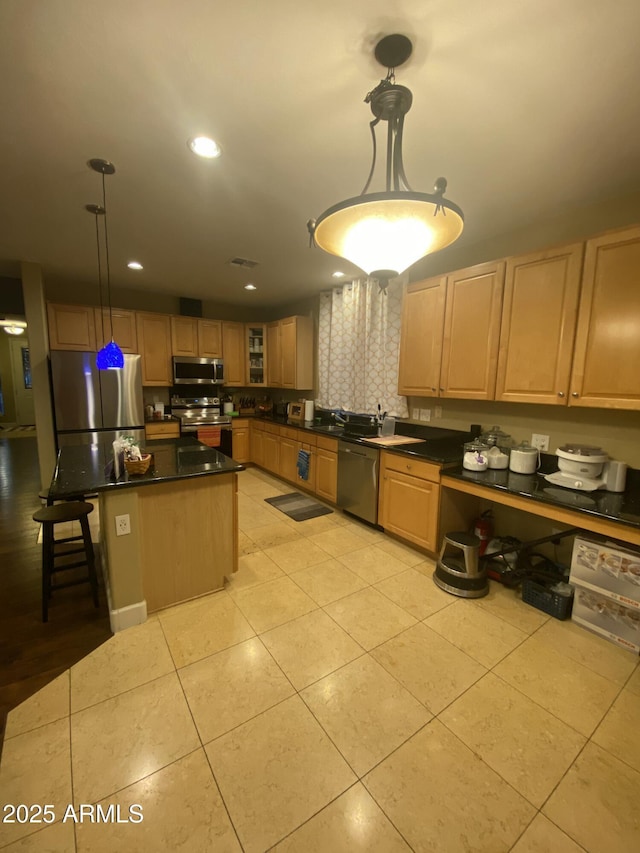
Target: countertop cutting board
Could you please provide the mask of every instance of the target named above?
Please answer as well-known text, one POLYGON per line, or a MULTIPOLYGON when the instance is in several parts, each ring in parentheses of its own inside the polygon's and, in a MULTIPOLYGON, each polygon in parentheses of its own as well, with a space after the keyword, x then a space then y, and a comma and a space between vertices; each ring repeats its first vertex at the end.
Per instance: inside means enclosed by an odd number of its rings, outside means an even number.
POLYGON ((367 443, 385 446, 389 446, 420 443, 425 443, 424 439, 393 435, 391 436, 372 438, 367 438, 363 440, 367 443))

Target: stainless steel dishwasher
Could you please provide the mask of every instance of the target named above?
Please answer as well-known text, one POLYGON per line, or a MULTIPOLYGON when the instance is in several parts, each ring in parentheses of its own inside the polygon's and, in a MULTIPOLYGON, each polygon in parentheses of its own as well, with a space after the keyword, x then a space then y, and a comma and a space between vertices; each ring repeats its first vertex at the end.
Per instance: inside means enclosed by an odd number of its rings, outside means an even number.
POLYGON ((338 470, 337 503, 340 508, 372 524, 377 524, 378 487, 379 469, 379 450, 348 442, 341 439, 338 442, 338 470))

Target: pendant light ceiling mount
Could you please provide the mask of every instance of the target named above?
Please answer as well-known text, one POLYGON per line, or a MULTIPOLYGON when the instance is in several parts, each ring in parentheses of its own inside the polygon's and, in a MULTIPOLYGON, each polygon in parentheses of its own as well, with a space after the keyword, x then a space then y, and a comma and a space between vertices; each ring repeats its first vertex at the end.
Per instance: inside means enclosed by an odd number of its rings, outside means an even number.
POLYGON ((99 370, 124 368, 124 357, 121 349, 115 342, 113 336, 113 317, 111 297, 109 253, 105 176, 114 174, 116 170, 114 164, 101 158, 94 158, 88 161, 89 168, 102 175, 102 204, 86 204, 84 208, 95 217, 99 291, 102 325, 102 338, 106 340, 104 325, 104 310, 102 280, 102 270, 100 240, 99 217, 104 217, 103 223, 107 294, 108 300, 110 336, 110 341, 99 350, 96 357, 96 364, 99 370))
POLYGON ((370 124, 373 147, 372 162, 368 178, 360 195, 338 203, 329 208, 316 220, 311 219, 307 224, 313 244, 332 254, 345 258, 382 283, 400 274, 421 258, 453 243, 461 234, 464 222, 462 210, 443 196, 447 186, 446 178, 437 178, 433 193, 413 192, 405 175, 402 153, 404 118, 412 106, 413 97, 409 88, 395 84, 395 68, 406 62, 412 54, 412 44, 409 38, 399 33, 383 37, 375 47, 374 54, 378 62, 387 68, 387 75, 365 98, 374 116, 370 124), (380 121, 388 122, 385 188, 382 192, 368 192, 375 170, 377 149, 375 129, 380 121))

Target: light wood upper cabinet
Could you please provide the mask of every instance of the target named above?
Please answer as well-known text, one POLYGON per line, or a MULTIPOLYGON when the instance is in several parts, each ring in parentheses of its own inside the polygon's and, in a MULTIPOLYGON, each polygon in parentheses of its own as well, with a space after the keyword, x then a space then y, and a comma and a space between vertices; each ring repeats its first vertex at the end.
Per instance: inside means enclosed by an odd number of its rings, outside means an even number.
POLYGON ((222 358, 222 321, 211 320, 182 316, 171 316, 171 330, 172 352, 173 356, 215 358, 222 358))
POLYGON ((138 343, 141 355, 142 373, 142 384, 148 386, 162 386, 166 387, 172 385, 171 352, 171 327, 169 315, 141 312, 136 312, 136 322, 138 343))
POLYGON ((505 266, 503 261, 479 265, 448 275, 444 328, 442 361, 440 375, 440 396, 462 399, 493 399, 495 390, 505 266))
POLYGON ((399 359, 399 394, 415 396, 439 396, 441 358, 446 290, 446 277, 442 276, 406 285, 403 300, 401 335, 399 359))
POLYGON ((205 319, 198 319, 198 352, 200 357, 211 358, 223 358, 222 330, 222 325, 221 321, 205 319))
POLYGON ((245 363, 246 385, 264 387, 267 379, 266 368, 266 325, 262 323, 245 323, 245 363))
POLYGON ((244 386, 245 382, 244 359, 244 324, 232 322, 222 322, 222 335, 224 370, 224 385, 244 386))
POLYGON ((281 384, 283 388, 304 390, 313 388, 313 329, 312 318, 305 316, 295 316, 279 320, 280 330, 281 384))
POLYGON ((495 400, 567 406, 581 277, 584 244, 578 243, 507 259, 495 400))
POLYGON ((569 403, 572 406, 629 409, 640 410, 640 226, 600 235, 588 241, 586 245, 582 290, 580 299, 569 403))
POLYGON ((49 347, 53 350, 91 351, 96 351, 94 308, 90 306, 72 305, 64 305, 47 303, 49 338, 49 347))
POLYGON ((173 356, 194 357, 199 357, 198 334, 198 322, 197 318, 181 316, 171 316, 170 320, 171 326, 171 350, 173 356))
POLYGON ((281 341, 280 325, 279 321, 274 321, 267 324, 266 329, 266 346, 268 355, 267 368, 267 387, 281 387, 282 383, 281 341))
POLYGON ((113 331, 113 339, 124 353, 139 353, 138 347, 135 312, 127 310, 114 308, 110 312, 108 308, 95 308, 95 317, 96 344, 98 351, 111 340, 111 320, 113 331))

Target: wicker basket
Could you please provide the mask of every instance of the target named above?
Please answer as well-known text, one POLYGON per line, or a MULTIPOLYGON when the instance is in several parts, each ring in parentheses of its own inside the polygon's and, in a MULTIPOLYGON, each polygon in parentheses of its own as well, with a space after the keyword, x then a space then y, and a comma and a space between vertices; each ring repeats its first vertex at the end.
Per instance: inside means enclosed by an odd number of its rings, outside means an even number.
POLYGON ((126 470, 129 474, 144 474, 150 467, 152 459, 152 454, 144 454, 140 460, 131 460, 125 459, 124 462, 126 470))

